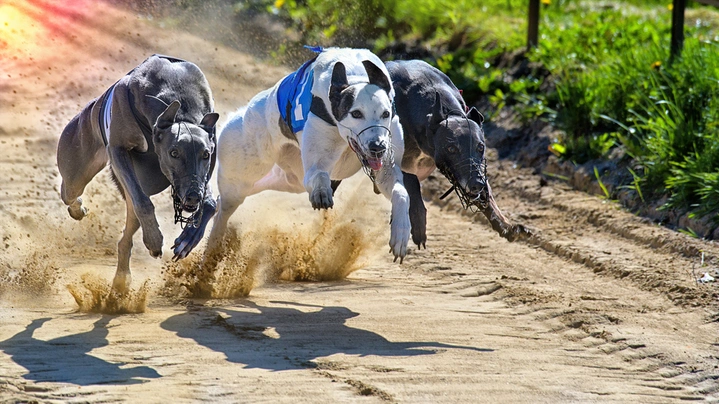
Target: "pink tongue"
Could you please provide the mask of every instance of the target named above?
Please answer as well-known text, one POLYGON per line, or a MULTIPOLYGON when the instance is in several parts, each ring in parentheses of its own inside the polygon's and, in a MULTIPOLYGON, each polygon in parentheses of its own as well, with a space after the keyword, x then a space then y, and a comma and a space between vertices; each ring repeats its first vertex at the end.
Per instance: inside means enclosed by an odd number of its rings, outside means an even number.
POLYGON ((378 158, 371 158, 367 160, 369 165, 372 170, 380 170, 382 166, 382 160, 378 158))

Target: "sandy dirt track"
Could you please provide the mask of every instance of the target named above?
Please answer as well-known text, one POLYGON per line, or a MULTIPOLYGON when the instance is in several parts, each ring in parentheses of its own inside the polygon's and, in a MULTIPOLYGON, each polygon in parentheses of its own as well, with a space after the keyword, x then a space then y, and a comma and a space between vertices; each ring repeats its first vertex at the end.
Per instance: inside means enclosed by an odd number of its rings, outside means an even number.
MULTIPOLYGON (((0 402, 447 402, 640 402, 719 401, 719 287, 694 282, 704 271, 716 276, 718 247, 641 220, 596 197, 573 191, 559 182, 542 182, 538 176, 490 153, 490 174, 499 204, 511 218, 536 230, 534 238, 511 244, 497 236, 483 219, 462 213, 456 198, 429 204, 427 250, 413 250, 402 265, 394 264, 387 250, 389 209, 386 202, 372 193, 369 181, 359 177, 341 186, 330 222, 362 229, 363 235, 353 240, 362 251, 357 270, 343 280, 331 282, 288 282, 262 278, 247 298, 200 300, 167 295, 169 246, 180 230, 172 225, 170 199, 166 192, 153 198, 166 242, 162 262, 149 257, 137 232, 132 263, 134 287, 148 281, 149 295, 145 313, 120 315, 81 313, 65 285, 81 286, 81 276, 109 281, 114 273, 116 248, 124 221, 124 205, 105 170, 90 184, 83 198, 92 213, 81 222, 72 221, 59 198, 55 148, 62 128, 84 105, 153 52, 191 59, 206 73, 222 118, 289 71, 182 31, 176 31, 99 1, 0 0, 0 313, 0 402)), ((258 229, 272 224, 288 239, 311 237, 325 217, 311 210, 306 196, 269 193, 254 197, 233 216, 232 223, 255 235, 255 245, 277 243, 258 229)), ((444 180, 430 179, 425 185, 428 201, 447 189, 444 180)), ((490 139, 511 135, 513 128, 493 125, 490 139)))

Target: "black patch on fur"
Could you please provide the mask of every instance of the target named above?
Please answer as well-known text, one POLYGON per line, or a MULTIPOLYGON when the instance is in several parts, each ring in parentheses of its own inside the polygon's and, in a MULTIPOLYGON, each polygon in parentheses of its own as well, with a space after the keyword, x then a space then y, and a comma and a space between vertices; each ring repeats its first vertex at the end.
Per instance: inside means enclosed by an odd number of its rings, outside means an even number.
POLYGON ((343 180, 331 180, 331 188, 333 192, 333 196, 334 194, 342 181, 343 180))
POLYGON ((356 97, 356 88, 350 87, 342 91, 335 99, 331 99, 332 106, 332 112, 337 122, 341 121, 349 114, 350 110, 354 104, 356 97))
POLYGON ((333 68, 329 93, 328 97, 330 101, 332 112, 336 121, 340 121, 348 114, 355 97, 354 91, 345 92, 349 87, 344 64, 340 62, 336 62, 333 68), (348 101, 347 97, 352 97, 348 101))
POLYGON ((325 105, 321 98, 316 96, 313 96, 310 108, 310 112, 311 112, 318 117, 330 125, 335 126, 337 125, 332 118, 325 105))
POLYGON ((378 67, 373 63, 368 60, 364 60, 362 63, 368 75, 369 83, 377 86, 384 90, 388 95, 392 88, 389 79, 385 73, 378 67))
POLYGON ((298 140, 295 134, 292 130, 291 128, 285 120, 280 116, 278 123, 282 135, 291 140, 298 142, 298 140))

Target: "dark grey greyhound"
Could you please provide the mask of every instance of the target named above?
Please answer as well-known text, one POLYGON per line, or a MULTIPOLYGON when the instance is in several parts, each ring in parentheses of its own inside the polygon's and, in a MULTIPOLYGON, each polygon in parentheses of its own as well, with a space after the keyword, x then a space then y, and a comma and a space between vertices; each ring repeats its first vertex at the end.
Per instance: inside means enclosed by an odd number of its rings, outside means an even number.
POLYGON ((142 226, 143 241, 152 256, 157 258, 162 255, 163 238, 155 214, 155 208, 149 197, 171 186, 176 223, 180 222, 184 229, 173 245, 174 259, 184 258, 201 239, 208 221, 215 213, 216 203, 207 184, 215 165, 215 125, 219 117, 213 110, 213 102, 209 84, 200 69, 190 62, 166 56, 153 55, 127 74, 98 98, 90 102, 65 128, 59 140, 57 155, 58 167, 62 177, 61 198, 68 208, 71 217, 80 221, 87 213, 80 197, 89 181, 110 162, 112 175, 126 202, 126 223, 122 238, 118 244, 118 262, 112 288, 124 294, 129 288, 131 277, 129 265, 134 233, 142 226))
POLYGON ((396 92, 395 105, 405 136, 405 151, 402 162, 405 186, 409 194, 412 241, 421 248, 426 242, 426 209, 421 195, 420 182, 426 178, 437 168, 453 185, 442 198, 454 190, 465 208, 482 212, 489 220, 493 229, 510 242, 530 233, 524 226, 511 224, 498 207, 495 200, 486 174, 485 141, 482 125, 483 117, 476 108, 467 108, 460 92, 445 74, 422 60, 386 62, 396 92))

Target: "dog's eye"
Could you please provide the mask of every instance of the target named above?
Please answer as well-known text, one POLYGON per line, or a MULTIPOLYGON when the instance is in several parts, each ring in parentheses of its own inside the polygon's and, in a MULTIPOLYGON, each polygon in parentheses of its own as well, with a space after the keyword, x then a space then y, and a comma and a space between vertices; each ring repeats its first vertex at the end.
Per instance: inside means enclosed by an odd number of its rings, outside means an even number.
POLYGON ((203 153, 202 158, 205 159, 209 159, 210 157, 210 152, 207 150, 206 149, 203 153))
POLYGON ((448 152, 453 154, 458 152, 459 151, 457 147, 458 146, 453 145, 449 145, 447 148, 447 150, 448 152))
POLYGON ((351 116, 356 119, 362 119, 363 117, 363 116, 362 112, 358 110, 353 110, 355 111, 351 111, 351 116))
POLYGON ((173 149, 170 153, 170 156, 173 158, 179 158, 179 153, 178 151, 173 149))
POLYGON ((383 119, 389 118, 390 116, 390 112, 388 111, 384 111, 381 117, 383 119))

